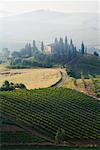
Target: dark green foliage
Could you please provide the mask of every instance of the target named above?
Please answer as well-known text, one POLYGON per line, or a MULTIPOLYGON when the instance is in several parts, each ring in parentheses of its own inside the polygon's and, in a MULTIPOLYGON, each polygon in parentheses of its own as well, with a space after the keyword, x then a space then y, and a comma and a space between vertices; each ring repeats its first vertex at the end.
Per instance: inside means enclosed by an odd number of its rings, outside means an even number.
POLYGON ((10 146, 6 145, 8 146, 2 146, 2 150, 100 150, 100 147, 95 147, 97 148, 93 147, 88 147, 90 148, 84 147, 80 147, 76 148, 72 147, 65 147, 67 146, 63 147, 57 146, 59 147, 55 146, 57 147, 53 146, 52 147, 44 146, 39 147, 35 146, 34 147, 32 146, 25 146, 27 145, 23 146, 18 145, 16 146, 10 146))
POLYGON ((16 51, 12 53, 12 57, 11 60, 10 65, 13 69, 14 67, 17 68, 25 68, 37 66, 38 67, 51 67, 51 66, 56 64, 57 65, 59 64, 63 66, 68 62, 75 58, 77 54, 77 50, 72 41, 72 38, 68 44, 67 37, 65 37, 65 42, 63 42, 63 38, 60 37, 59 42, 57 38, 55 40, 51 47, 52 51, 51 49, 51 54, 46 55, 44 51, 44 44, 42 40, 41 45, 41 51, 40 51, 37 49, 35 41, 33 41, 33 48, 30 43, 28 43, 24 46, 26 47, 22 49, 18 52, 16 52, 16 51), (34 57, 35 61, 32 62, 29 58, 32 58, 30 57, 34 57), (28 61, 27 59, 28 58, 28 61))
POLYGON ((98 57, 99 55, 95 50, 94 55, 98 57))
POLYGON ((55 138, 55 142, 58 144, 63 142, 65 138, 65 130, 61 128, 58 128, 55 138))
MULTIPOLYGON (((27 43, 24 48, 23 47, 20 51, 16 51, 12 52, 12 57, 15 58, 28 58, 33 56, 38 50, 35 44, 35 41, 33 41, 33 48, 30 43, 27 43)), ((17 62, 16 63, 17 65, 17 62)))
POLYGON ((15 90, 15 88, 12 84, 11 82, 11 84, 6 80, 2 86, 1 85, 0 91, 8 91, 15 90))
POLYGON ((26 86, 24 84, 20 83, 19 86, 20 89, 26 89, 26 86))
POLYGON ((76 78, 80 78, 81 76, 81 72, 83 72, 85 78, 88 78, 88 74, 91 74, 92 76, 96 75, 100 75, 100 58, 98 57, 96 57, 92 55, 85 54, 81 56, 79 56, 68 65, 69 69, 70 67, 74 73, 76 78))
POLYGON ((64 43, 62 38, 60 38, 59 42, 57 38, 55 38, 54 47, 52 54, 54 58, 53 62, 54 60, 54 62, 59 64, 64 65, 76 57, 77 53, 77 50, 73 43, 72 39, 71 38, 70 43, 68 43, 67 37, 65 37, 65 41, 64 43))
POLYGON ((20 53, 16 51, 15 51, 13 52, 12 53, 12 57, 16 58, 20 57, 20 53))
POLYGON ((58 129, 55 137, 55 141, 57 144, 61 142, 61 131, 59 127, 58 129))
POLYGON ((0 138, 1 138, 0 142, 3 143, 17 143, 15 142, 20 143, 37 143, 46 142, 46 139, 42 138, 38 136, 32 136, 32 134, 25 131, 18 131, 14 132, 10 131, 1 131, 0 134, 0 138))
MULTIPOLYGON (((33 40, 32 47, 30 43, 27 43, 24 48, 23 47, 20 51, 16 51, 12 53, 12 56, 9 61, 10 67, 11 68, 25 68, 40 67, 44 67, 61 66, 66 66, 66 63, 72 69, 74 73, 74 77, 80 78, 80 72, 86 72, 83 74, 89 74, 89 73, 93 75, 94 73, 99 74, 100 74, 100 69, 98 69, 97 68, 97 64, 94 60, 94 57, 90 63, 90 58, 85 60, 84 57, 85 59, 84 55, 87 53, 87 49, 83 42, 82 42, 80 50, 78 51, 72 40, 72 38, 69 43, 69 41, 68 40, 66 35, 64 41, 63 38, 60 37, 60 39, 55 38, 55 41, 51 44, 48 45, 51 46, 51 54, 46 54, 44 50, 44 44, 42 40, 41 45, 41 51, 37 48, 35 40, 33 40), (32 57, 33 59, 33 60, 31 59, 32 57), (75 66, 70 66, 73 65, 75 66), (82 62, 81 60, 82 58, 82 62), (74 65, 73 63, 74 61, 74 65), (78 61, 78 65, 77 63, 78 61)), ((100 61, 99 57, 95 57, 96 60, 97 58, 99 68, 100 68, 100 61)), ((98 53, 96 52, 94 52, 93 58, 94 56, 98 56, 98 53)), ((88 58, 88 53, 87 56, 88 58)), ((90 56, 91 58, 91 55, 90 56)))
POLYGON ((81 48, 81 54, 83 55, 85 53, 85 49, 84 44, 82 41, 81 48))
POLYGON ((10 86, 9 82, 6 80, 3 85, 3 86, 8 87, 10 86))
POLYGON ((16 83, 18 84, 15 84, 15 88, 24 89, 26 89, 26 86, 25 85, 21 83, 20 84, 16 83))
POLYGON ((76 75, 75 73, 71 68, 68 72, 67 70, 67 74, 71 77, 74 77, 75 79, 76 75))
POLYGON ((18 84, 19 83, 15 84, 11 82, 10 84, 10 82, 6 80, 2 86, 1 85, 0 91, 11 91, 16 89, 17 88, 22 89, 26 89, 26 86, 23 84, 22 83, 18 84))
POLYGON ((44 44, 42 40, 41 45, 41 50, 43 53, 44 49, 44 44))
POLYGON ((86 95, 69 89, 61 88, 57 89, 49 88, 48 89, 28 90, 19 90, 8 92, 0 92, 0 94, 1 112, 6 115, 15 118, 15 122, 19 122, 23 124, 23 128, 24 127, 24 123, 28 128, 29 129, 33 129, 49 138, 53 139, 55 142, 55 136, 57 132, 58 128, 63 129, 65 136, 62 136, 62 140, 60 141, 66 140, 64 141, 75 139, 100 139, 100 101, 97 101, 97 100, 86 95))
POLYGON ((52 67, 53 63, 52 64, 52 59, 51 55, 46 55, 42 53, 36 54, 38 53, 35 53, 35 57, 25 58, 12 58, 11 62, 10 63, 10 67, 8 68, 25 68, 40 67, 48 67, 48 68, 52 67))

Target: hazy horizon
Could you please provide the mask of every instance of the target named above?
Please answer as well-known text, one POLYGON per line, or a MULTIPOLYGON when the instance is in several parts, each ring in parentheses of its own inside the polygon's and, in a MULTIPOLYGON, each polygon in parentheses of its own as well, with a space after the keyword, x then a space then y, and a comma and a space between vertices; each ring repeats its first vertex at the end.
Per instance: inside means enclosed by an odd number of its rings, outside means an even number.
POLYGON ((0 17, 13 16, 11 15, 21 14, 27 12, 39 10, 47 10, 61 12, 69 13, 72 12, 77 12, 81 13, 79 12, 96 13, 100 13, 99 6, 100 8, 100 4, 99 0, 86 0, 88 1, 84 0, 54 0, 55 1, 50 0, 52 1, 46 0, 47 1, 43 0, 36 0, 38 1, 32 0, 20 0, 22 1, 16 0, 1 0, 0 5, 0 17))
POLYGON ((99 0, 65 0, 58 0, 50 1, 40 0, 34 1, 36 0, 20 0, 22 1, 16 0, 1 0, 0 3, 0 33, 1 31, 0 38, 0 49, 4 48, 2 47, 7 47, 12 50, 18 50, 24 46, 26 42, 32 42, 32 40, 41 41, 43 40, 46 43, 51 43, 54 39, 56 37, 63 37, 68 34, 69 40, 71 37, 78 47, 83 40, 87 45, 96 46, 100 45, 99 41, 100 37, 100 32, 99 28, 100 24, 100 8, 99 10, 100 5, 99 0), (84 15, 80 14, 84 12, 84 15), (69 15, 72 14, 74 15, 69 15))

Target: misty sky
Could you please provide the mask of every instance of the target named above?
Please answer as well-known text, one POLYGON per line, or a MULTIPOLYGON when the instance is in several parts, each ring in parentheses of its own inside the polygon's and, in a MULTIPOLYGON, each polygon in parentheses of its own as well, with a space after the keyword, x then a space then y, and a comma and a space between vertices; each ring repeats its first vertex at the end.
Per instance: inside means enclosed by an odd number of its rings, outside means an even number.
POLYGON ((98 0, 50 0, 52 1, 48 0, 43 1, 45 0, 0 0, 0 17, 6 17, 4 16, 14 15, 26 12, 37 10, 41 9, 46 10, 65 12, 87 12, 92 13, 90 12, 100 13, 100 1, 98 0))

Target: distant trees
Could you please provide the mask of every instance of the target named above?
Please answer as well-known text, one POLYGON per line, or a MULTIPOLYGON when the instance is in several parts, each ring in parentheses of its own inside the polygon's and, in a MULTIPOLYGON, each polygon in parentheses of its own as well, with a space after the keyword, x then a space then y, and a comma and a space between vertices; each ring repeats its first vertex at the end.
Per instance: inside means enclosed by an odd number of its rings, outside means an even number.
POLYGON ((19 53, 20 53, 20 57, 24 58, 28 58, 33 56, 35 51, 37 51, 38 50, 35 43, 35 40, 33 40, 33 45, 32 47, 30 43, 27 43, 25 46, 25 48, 21 49, 19 53))
POLYGON ((83 55, 85 53, 85 49, 84 44, 82 41, 81 48, 81 54, 83 55))
POLYGON ((65 41, 64 39, 65 42, 62 41, 64 40, 60 37, 59 41, 57 38, 55 38, 53 50, 52 49, 54 57, 56 61, 57 62, 58 62, 64 65, 65 64, 69 61, 76 57, 77 53, 77 50, 73 43, 72 39, 71 38, 70 43, 68 43, 67 36, 65 36, 65 41))
POLYGON ((26 43, 25 47, 20 50, 21 51, 15 51, 11 53, 13 54, 11 54, 13 58, 28 58, 34 56, 35 54, 38 50, 37 46, 36 48, 36 44, 35 40, 33 40, 33 44, 32 47, 30 43, 26 43))
POLYGON ((21 63, 21 58, 13 56, 15 57, 11 59, 10 62, 10 66, 19 66, 21 63))
POLYGON ((31 45, 32 44, 28 43, 26 44, 24 49, 21 49, 20 53, 21 55, 21 57, 23 57, 27 58, 32 56, 32 50, 31 45))
POLYGON ((26 86, 24 84, 20 83, 15 84, 6 80, 5 80, 3 84, 0 89, 0 91, 11 91, 17 89, 15 88, 22 89, 26 89, 26 86))
MULTIPOLYGON (((41 66, 50 66, 54 65, 52 64, 57 65, 55 64, 65 66, 67 63, 76 58, 79 53, 77 50, 76 46, 74 44, 72 39, 71 38, 69 43, 68 39, 66 35, 64 41, 62 37, 58 38, 60 39, 55 38, 54 43, 51 44, 51 54, 45 54, 44 51, 44 42, 42 41, 40 46, 40 50, 37 48, 35 40, 33 40, 32 45, 30 43, 26 43, 25 47, 23 48, 19 51, 14 51, 12 54, 12 59, 10 65, 14 66, 27 67, 37 65, 40 67, 41 66), (34 62, 30 59, 28 59, 32 57, 33 57, 35 61, 34 62), (48 60, 46 59, 49 58, 48 60)), ((82 55, 85 53, 85 49, 84 44, 82 41, 80 52, 82 55)))
POLYGON ((41 51, 44 52, 44 44, 42 40, 41 45, 41 51))
POLYGON ((2 51, 2 59, 3 61, 7 61, 7 59, 8 59, 10 55, 10 50, 9 52, 8 48, 3 48, 2 51))
POLYGON ((15 51, 13 52, 12 53, 12 57, 16 58, 20 57, 20 53, 16 51, 15 51))
POLYGON ((61 60, 64 54, 64 47, 63 38, 60 37, 59 44, 59 55, 61 58, 61 60))
POLYGON ((33 45, 32 50, 32 54, 34 54, 34 52, 38 51, 38 49, 36 45, 36 41, 34 39, 33 41, 33 45))

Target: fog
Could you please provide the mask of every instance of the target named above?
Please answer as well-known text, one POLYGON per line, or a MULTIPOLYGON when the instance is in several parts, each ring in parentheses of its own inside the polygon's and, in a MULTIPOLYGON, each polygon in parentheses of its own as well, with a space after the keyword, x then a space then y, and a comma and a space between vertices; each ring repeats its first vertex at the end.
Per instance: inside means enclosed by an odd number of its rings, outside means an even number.
POLYGON ((64 13, 49 11, 39 10, 41 11, 35 11, 14 16, 0 18, 0 49, 4 48, 2 47, 7 47, 11 50, 18 50, 23 47, 26 42, 32 42, 33 38, 37 41, 42 41, 42 40, 47 44, 53 42, 54 38, 57 37, 59 38, 60 36, 63 37, 67 35, 69 39, 72 38, 74 43, 76 44, 79 49, 79 47, 81 42, 84 41, 88 47, 100 47, 99 42, 100 38, 99 27, 100 23, 99 14, 95 13, 64 13))

